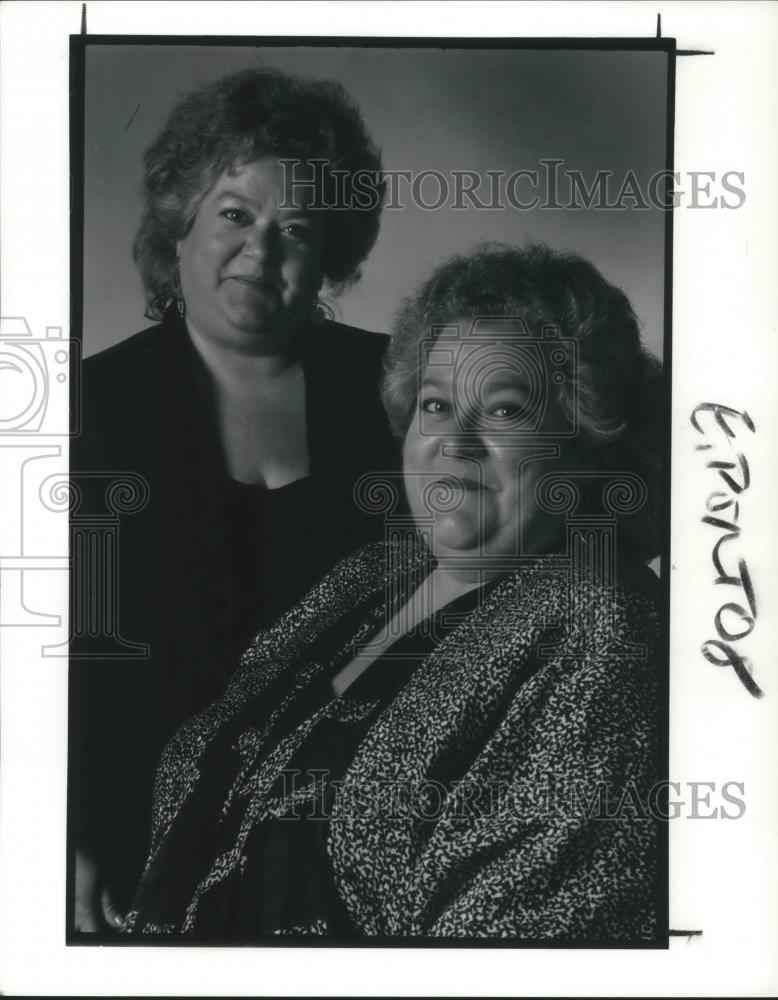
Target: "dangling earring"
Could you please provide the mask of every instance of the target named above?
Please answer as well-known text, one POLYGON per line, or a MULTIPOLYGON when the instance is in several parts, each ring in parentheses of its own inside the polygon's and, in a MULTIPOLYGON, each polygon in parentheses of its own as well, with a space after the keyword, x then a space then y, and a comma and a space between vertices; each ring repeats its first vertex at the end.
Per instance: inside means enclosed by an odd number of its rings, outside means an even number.
POLYGON ((334 314, 330 306, 322 302, 317 298, 314 303, 312 310, 311 317, 313 324, 319 326, 323 324, 327 321, 333 320, 334 314))
POLYGON ((175 278, 174 295, 174 299, 179 316, 182 320, 185 315, 186 308, 181 289, 180 272, 180 258, 177 258, 176 274, 175 278))
MULTIPOLYGON (((179 316, 182 318, 185 314, 185 302, 174 294, 172 294, 165 300, 161 310, 161 314, 164 315, 168 313, 175 306, 179 316)), ((153 315, 148 315, 147 318, 153 318, 153 315)))

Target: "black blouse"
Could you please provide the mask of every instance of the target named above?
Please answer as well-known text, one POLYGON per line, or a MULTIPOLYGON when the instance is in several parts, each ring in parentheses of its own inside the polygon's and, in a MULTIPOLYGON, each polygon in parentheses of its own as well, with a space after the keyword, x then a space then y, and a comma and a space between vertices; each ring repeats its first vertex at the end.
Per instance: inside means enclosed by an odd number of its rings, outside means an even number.
POLYGON ((345 940, 358 936, 336 887, 327 850, 330 815, 339 808, 337 788, 367 732, 441 640, 480 602, 492 585, 465 594, 391 645, 337 698, 330 682, 352 655, 350 649, 337 656, 299 698, 276 719, 256 761, 252 752, 251 733, 265 723, 282 693, 250 703, 225 727, 197 764, 201 776, 196 793, 183 808, 139 888, 132 909, 138 911, 135 924, 163 928, 172 916, 179 927, 198 887, 219 864, 219 858, 239 840, 235 811, 223 810, 225 791, 244 767, 246 775, 246 794, 255 796, 252 812, 261 812, 262 821, 254 824, 242 848, 242 864, 209 888, 197 905, 196 939, 250 941, 279 934, 319 935, 345 940), (272 760, 287 742, 295 747, 284 768, 272 767, 272 760), (255 790, 256 774, 269 766, 271 785, 264 791, 255 790))
POLYGON ((272 622, 296 602, 313 579, 323 575, 328 567, 329 547, 320 530, 315 485, 306 477, 274 490, 230 480, 225 483, 225 503, 230 531, 232 571, 224 574, 224 585, 232 590, 231 612, 234 617, 232 629, 236 641, 233 663, 263 623, 272 622))

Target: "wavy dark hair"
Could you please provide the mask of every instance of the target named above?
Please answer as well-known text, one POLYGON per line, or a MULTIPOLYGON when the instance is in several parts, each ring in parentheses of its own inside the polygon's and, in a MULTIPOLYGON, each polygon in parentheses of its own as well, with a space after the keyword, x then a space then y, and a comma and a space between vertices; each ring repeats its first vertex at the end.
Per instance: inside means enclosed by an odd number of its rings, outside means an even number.
POLYGON ((267 69, 242 71, 220 78, 187 95, 173 110, 163 131, 145 153, 144 211, 132 250, 144 284, 148 318, 159 319, 170 301, 178 295, 176 243, 188 233, 200 203, 222 173, 269 154, 307 161, 324 160, 322 204, 332 205, 336 170, 338 198, 348 207, 326 212, 323 273, 334 295, 358 279, 360 266, 377 240, 384 190, 380 153, 368 133, 359 111, 345 90, 335 81, 303 79, 267 69))
POLYGON ((538 243, 522 247, 485 243, 468 255, 455 256, 438 267, 416 294, 405 301, 395 321, 393 334, 384 362, 383 401, 395 434, 403 439, 415 413, 418 393, 421 341, 434 340, 441 325, 487 317, 520 317, 532 335, 540 337, 549 326, 558 329, 561 340, 574 341, 577 348, 565 350, 564 379, 553 390, 567 415, 577 417, 578 447, 586 447, 586 469, 633 473, 646 485, 647 500, 640 513, 624 517, 626 531, 619 534, 645 560, 657 555, 661 545, 664 421, 664 389, 661 363, 642 347, 637 319, 626 294, 608 282, 590 262, 575 254, 556 252, 538 243))

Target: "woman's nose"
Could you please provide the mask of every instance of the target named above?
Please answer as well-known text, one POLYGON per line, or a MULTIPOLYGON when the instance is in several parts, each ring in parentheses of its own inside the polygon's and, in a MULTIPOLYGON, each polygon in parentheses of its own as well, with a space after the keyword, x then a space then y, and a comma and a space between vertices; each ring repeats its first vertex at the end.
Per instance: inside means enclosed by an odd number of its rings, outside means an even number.
POLYGON ((485 442, 479 433, 470 427, 466 426, 441 435, 439 441, 440 451, 449 457, 472 458, 477 458, 486 454, 488 450, 485 442))
POLYGON ((262 262, 273 257, 275 250, 275 241, 270 227, 257 227, 252 228, 246 232, 242 252, 246 257, 262 262))
POLYGON ((455 404, 445 427, 440 428, 442 439, 449 450, 453 453, 465 455, 482 454, 487 450, 484 432, 485 428, 481 413, 474 407, 463 406, 455 404))

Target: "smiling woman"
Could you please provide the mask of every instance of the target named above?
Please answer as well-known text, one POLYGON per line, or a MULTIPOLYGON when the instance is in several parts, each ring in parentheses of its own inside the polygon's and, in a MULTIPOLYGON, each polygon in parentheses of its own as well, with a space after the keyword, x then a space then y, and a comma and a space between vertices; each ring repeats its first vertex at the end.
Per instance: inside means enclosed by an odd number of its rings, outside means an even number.
POLYGON ((311 302, 316 301, 323 279, 324 232, 322 216, 307 209, 315 194, 309 190, 292 209, 283 207, 286 197, 285 171, 275 156, 267 156, 224 173, 202 200, 190 230, 177 243, 181 295, 186 306, 186 325, 192 342, 221 387, 220 424, 222 444, 231 477, 243 482, 261 482, 269 488, 278 488, 308 475, 305 417, 305 388, 298 342, 310 320, 311 302), (233 360, 241 365, 240 371, 230 367, 233 360))
POLYGON ((437 515, 434 535, 437 558, 455 557, 462 570, 467 571, 465 553, 476 553, 481 570, 480 556, 519 556, 519 526, 525 527, 523 553, 543 551, 553 527, 547 526, 533 498, 539 477, 538 458, 555 456, 547 435, 558 418, 559 402, 552 396, 544 402, 544 421, 536 436, 526 417, 532 417, 535 372, 531 356, 527 357, 527 335, 520 323, 473 322, 459 318, 453 325, 454 334, 437 338, 437 353, 446 359, 436 361, 431 351, 419 395, 419 418, 412 420, 403 447, 406 487, 413 515, 420 517, 427 506, 427 494, 432 483, 452 489, 460 501, 437 515))
POLYGON ((190 330, 198 337, 208 337, 243 354, 283 354, 292 351, 301 326, 309 321, 310 305, 317 297, 323 278, 323 221, 320 213, 308 211, 315 192, 307 188, 294 208, 283 207, 286 195, 286 173, 276 157, 264 157, 222 175, 202 201, 191 229, 177 244, 182 295, 186 303, 190 330))
POLYGON ((637 319, 625 294, 604 279, 592 264, 579 256, 554 252, 539 244, 521 248, 495 244, 445 262, 400 310, 387 356, 382 398, 396 435, 404 440, 405 467, 414 477, 406 486, 412 493, 424 467, 473 476, 486 487, 481 496, 494 496, 512 514, 499 536, 491 537, 488 519, 480 527, 481 555, 501 547, 512 557, 557 549, 564 544, 564 524, 548 510, 537 510, 535 486, 547 466, 563 471, 583 489, 582 506, 599 503, 591 491, 604 474, 635 476, 646 486, 645 502, 619 523, 619 550, 644 561, 660 551, 663 386, 660 362, 642 347, 637 319))
POLYGON ((70 812, 76 846, 74 920, 76 931, 114 930, 143 864, 153 771, 160 750, 183 720, 221 694, 236 659, 251 637, 295 603, 333 564, 381 531, 354 505, 353 485, 363 473, 393 468, 397 452, 379 398, 380 365, 387 337, 330 321, 318 298, 323 288, 334 294, 359 277, 359 268, 377 239, 381 208, 380 157, 353 102, 337 83, 303 80, 272 71, 246 70, 209 83, 180 102, 145 157, 144 211, 133 248, 146 293, 147 316, 158 324, 89 359, 82 378, 84 432, 71 449, 72 480, 96 509, 104 499, 98 487, 122 472, 144 477, 150 500, 123 528, 118 574, 119 607, 104 607, 101 571, 85 558, 74 573, 88 585, 75 593, 76 613, 89 618, 88 639, 72 646, 70 812), (340 189, 358 172, 377 178, 371 208, 333 213, 317 207, 336 167, 340 189), (295 161, 296 200, 289 204, 283 162, 295 161), (101 641, 118 616, 122 625, 117 650, 101 641))
POLYGON ((490 938, 571 944, 660 942, 657 822, 644 807, 659 776, 659 637, 656 578, 647 567, 657 488, 659 366, 643 351, 629 301, 586 261, 542 248, 487 248, 444 264, 401 311, 386 363, 384 401, 403 450, 403 478, 413 519, 400 515, 385 541, 367 546, 344 560, 275 626, 256 635, 223 696, 183 726, 166 748, 158 769, 150 853, 124 931, 221 942, 256 941, 283 934, 299 937, 484 940, 490 938), (615 515, 630 510, 645 514, 640 532, 615 515))

